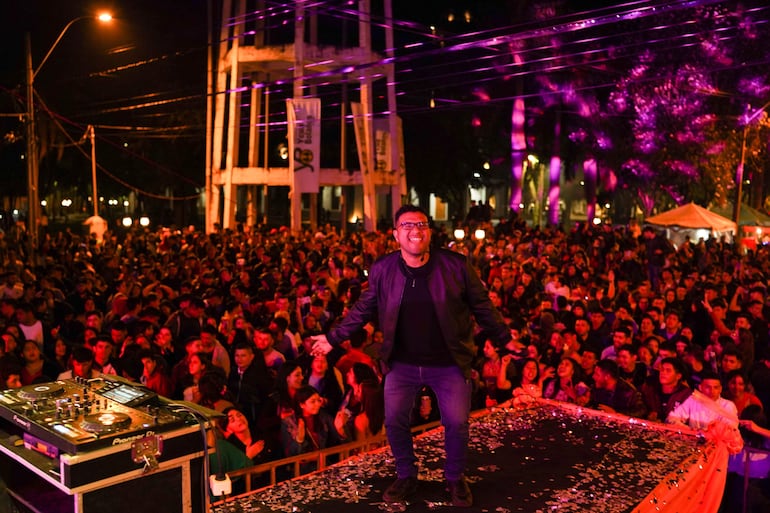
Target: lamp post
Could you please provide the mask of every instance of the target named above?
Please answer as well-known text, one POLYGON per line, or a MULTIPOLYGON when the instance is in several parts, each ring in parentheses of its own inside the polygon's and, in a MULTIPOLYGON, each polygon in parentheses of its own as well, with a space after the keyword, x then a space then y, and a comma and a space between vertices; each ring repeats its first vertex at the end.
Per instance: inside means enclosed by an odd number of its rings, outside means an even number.
POLYGON ((91 148, 91 158, 92 180, 92 192, 93 214, 94 217, 99 216, 99 210, 97 188, 97 183, 96 168, 97 170, 95 151, 95 129, 93 125, 88 126, 89 131, 91 148))
POLYGON ((102 22, 109 22, 112 18, 110 14, 104 13, 97 16, 81 16, 73 19, 66 24, 38 66, 34 68, 32 62, 31 37, 29 32, 25 33, 26 71, 26 98, 27 102, 26 123, 28 206, 27 221, 28 227, 29 260, 34 265, 34 255, 38 243, 40 215, 39 191, 38 186, 39 170, 34 101, 34 80, 41 69, 61 40, 64 35, 73 24, 84 19, 97 19, 102 22))
POLYGON ((741 152, 739 164, 736 173, 736 197, 734 201, 733 219, 737 226, 740 220, 740 214, 742 198, 742 193, 744 172, 745 156, 746 152, 747 136, 750 123, 752 122, 764 112, 766 108, 770 107, 770 102, 768 102, 758 109, 749 116, 745 116, 745 122, 743 130, 741 152))

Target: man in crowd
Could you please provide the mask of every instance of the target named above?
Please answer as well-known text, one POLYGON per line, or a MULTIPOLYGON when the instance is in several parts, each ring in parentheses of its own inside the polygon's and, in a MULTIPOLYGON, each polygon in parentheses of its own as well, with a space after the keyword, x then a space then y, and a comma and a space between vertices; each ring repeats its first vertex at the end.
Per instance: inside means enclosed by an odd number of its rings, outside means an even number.
POLYGON ((618 364, 620 378, 626 380, 639 390, 647 380, 647 367, 642 363, 637 361, 637 354, 632 344, 623 344, 617 351, 617 355, 616 360, 618 364))
POLYGON ((683 363, 677 358, 668 357, 661 361, 657 378, 656 380, 650 380, 642 386, 641 391, 643 399, 648 411, 647 419, 655 421, 666 422, 670 412, 688 398, 692 391, 683 379, 685 369, 683 363))
POLYGON ((38 345, 41 351, 44 349, 44 328, 43 324, 36 316, 32 305, 23 301, 16 306, 16 315, 19 328, 22 332, 25 340, 34 340, 38 345))
POLYGON ((180 307, 178 311, 168 319, 165 325, 170 329, 174 338, 175 352, 178 358, 185 357, 184 345, 186 340, 193 336, 199 337, 203 324, 202 318, 205 307, 205 303, 202 299, 188 295, 180 300, 180 307))
POLYGON ((108 336, 98 336, 94 348, 94 365, 97 370, 104 374, 119 375, 113 364, 113 358, 114 344, 112 339, 108 336))
POLYGON ((234 365, 228 377, 228 389, 233 394, 234 402, 243 408, 243 412, 252 425, 256 425, 272 387, 273 383, 261 353, 257 353, 253 344, 245 340, 236 343, 233 352, 234 365))
POLYGON ((217 338, 217 328, 207 324, 202 327, 200 334, 200 350, 210 356, 212 363, 224 371, 225 375, 229 374, 231 367, 231 362, 230 357, 227 351, 217 338))
POLYGON ((595 384, 591 392, 591 401, 599 410, 611 413, 615 412, 634 417, 644 418, 646 414, 646 409, 640 393, 629 383, 619 378, 619 371, 617 362, 607 359, 602 359, 597 364, 593 376, 595 384))
POLYGON ((582 370, 585 383, 590 386, 594 384, 594 374, 596 366, 599 360, 599 356, 596 349, 590 347, 583 349, 581 353, 580 364, 582 370))
POLYGON ((604 349, 601 354, 601 359, 609 359, 614 360, 616 359, 619 348, 631 342, 631 334, 630 329, 624 326, 619 326, 612 331, 612 344, 604 349))
POLYGON ((61 380, 66 379, 71 379, 75 377, 82 378, 88 380, 99 376, 99 371, 93 368, 94 358, 94 354, 89 348, 82 346, 78 346, 73 349, 71 357, 71 368, 61 373, 57 379, 61 380))
POLYGON ((686 425, 693 429, 701 430, 708 428, 714 421, 723 421, 729 426, 737 428, 738 424, 738 415, 736 406, 733 402, 721 397, 722 384, 718 376, 712 372, 704 372, 700 386, 686 400, 672 410, 666 419, 669 423, 686 425))

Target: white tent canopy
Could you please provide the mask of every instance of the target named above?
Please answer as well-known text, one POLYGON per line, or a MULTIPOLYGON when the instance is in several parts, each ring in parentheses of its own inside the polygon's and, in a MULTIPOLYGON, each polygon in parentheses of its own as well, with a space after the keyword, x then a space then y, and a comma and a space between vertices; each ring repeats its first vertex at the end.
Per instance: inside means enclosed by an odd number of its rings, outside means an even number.
POLYGON ((735 222, 697 205, 693 202, 645 219, 645 224, 665 228, 667 237, 678 245, 686 239, 696 242, 701 238, 707 239, 712 236, 727 236, 730 241, 737 232, 737 226, 735 222))

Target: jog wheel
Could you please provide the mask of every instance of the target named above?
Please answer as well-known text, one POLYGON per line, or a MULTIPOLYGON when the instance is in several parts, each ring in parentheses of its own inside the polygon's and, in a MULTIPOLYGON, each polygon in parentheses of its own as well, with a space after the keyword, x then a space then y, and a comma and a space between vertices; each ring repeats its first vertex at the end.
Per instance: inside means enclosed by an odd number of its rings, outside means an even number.
POLYGON ((104 433, 111 432, 126 428, 131 424, 131 420, 130 416, 124 413, 116 412, 102 412, 97 414, 86 415, 80 425, 81 428, 92 433, 104 433))
POLYGON ((18 396, 22 399, 29 401, 37 401, 56 397, 64 393, 64 388, 62 384, 54 382, 50 383, 29 385, 21 388, 18 392, 18 396))

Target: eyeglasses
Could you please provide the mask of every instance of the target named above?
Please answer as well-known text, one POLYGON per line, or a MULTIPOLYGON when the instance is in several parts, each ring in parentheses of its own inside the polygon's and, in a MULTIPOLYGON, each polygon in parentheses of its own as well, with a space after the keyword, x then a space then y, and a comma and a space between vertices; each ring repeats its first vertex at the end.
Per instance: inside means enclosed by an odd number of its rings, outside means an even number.
POLYGON ((399 228, 409 231, 414 230, 412 229, 424 230, 428 229, 430 226, 429 222, 424 222, 403 222, 399 224, 399 228))

